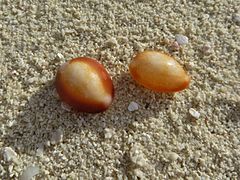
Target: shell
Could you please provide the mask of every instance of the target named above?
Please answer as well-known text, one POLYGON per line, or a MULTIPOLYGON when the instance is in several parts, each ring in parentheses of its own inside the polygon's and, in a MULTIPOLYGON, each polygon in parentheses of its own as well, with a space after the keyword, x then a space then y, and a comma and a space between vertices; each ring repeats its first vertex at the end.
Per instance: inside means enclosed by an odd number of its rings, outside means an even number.
POLYGON ((104 67, 99 63, 95 60, 90 58, 84 57, 80 57, 71 60, 63 64, 58 70, 55 83, 57 91, 61 100, 72 107, 76 110, 82 112, 88 112, 95 113, 100 112, 105 110, 109 107, 112 102, 114 94, 114 89, 112 81, 108 73, 104 67))
POLYGON ((129 66, 130 73, 133 79, 138 83, 142 85, 147 88, 157 92, 175 92, 180 91, 188 87, 190 82, 190 78, 185 71, 181 65, 172 57, 162 52, 154 51, 145 51, 139 53, 134 57, 129 66))

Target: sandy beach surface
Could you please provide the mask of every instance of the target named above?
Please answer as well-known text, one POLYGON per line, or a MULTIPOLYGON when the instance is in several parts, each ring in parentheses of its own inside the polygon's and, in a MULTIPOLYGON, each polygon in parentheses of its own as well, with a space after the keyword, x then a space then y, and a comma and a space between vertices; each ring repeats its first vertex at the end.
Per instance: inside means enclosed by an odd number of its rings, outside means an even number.
POLYGON ((89 0, 75 1, 71 0, 59 1, 20 1, 0 0, 0 7, 0 179, 6 180, 13 179, 27 180, 34 176, 35 179, 70 179, 74 180, 81 179, 131 180, 144 179, 186 179, 190 180, 225 179, 240 179, 240 0, 222 0, 168 0, 89 0), (62 63, 79 56, 85 56, 94 58, 104 65, 111 76, 115 87, 115 99, 107 111, 97 114, 75 113, 59 100, 54 87, 54 80, 57 69, 62 63), (174 57, 186 70, 191 77, 190 88, 174 94, 155 93, 136 84, 129 74, 128 66, 132 58, 136 53, 147 49, 164 51, 174 57), (134 108, 128 105, 134 103, 134 108))

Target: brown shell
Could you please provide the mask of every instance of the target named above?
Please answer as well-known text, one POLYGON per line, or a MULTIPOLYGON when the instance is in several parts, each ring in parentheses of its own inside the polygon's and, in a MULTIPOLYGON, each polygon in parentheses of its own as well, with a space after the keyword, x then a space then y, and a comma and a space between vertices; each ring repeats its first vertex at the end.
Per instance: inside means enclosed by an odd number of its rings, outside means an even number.
POLYGON ((72 107, 76 110, 82 112, 90 112, 95 113, 103 111, 107 109, 110 105, 113 99, 114 93, 114 89, 112 81, 108 73, 104 67, 99 63, 95 60, 90 58, 84 57, 80 57, 71 60, 61 66, 58 70, 55 83, 57 91, 59 95, 61 100, 66 103, 72 107))

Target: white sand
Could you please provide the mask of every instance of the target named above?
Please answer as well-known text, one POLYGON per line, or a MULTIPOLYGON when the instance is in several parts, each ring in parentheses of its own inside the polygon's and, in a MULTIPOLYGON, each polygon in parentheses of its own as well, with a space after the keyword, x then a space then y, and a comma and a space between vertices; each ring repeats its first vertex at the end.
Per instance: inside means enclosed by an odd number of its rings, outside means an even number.
POLYGON ((0 179, 18 179, 27 167, 39 167, 40 173, 36 176, 40 179, 135 179, 203 179, 240 179, 240 67, 239 62, 240 40, 239 1, 222 0, 182 1, 138 0, 86 0, 73 2, 69 0, 64 3, 56 1, 45 3, 20 1, 20 3, 1 0, 0 6, 0 111, 0 179), (116 94, 112 105, 108 111, 98 114, 76 114, 62 107, 54 91, 53 81, 57 68, 64 62, 77 56, 86 56, 98 59, 107 69, 113 78, 116 94), (175 57, 185 67, 192 78, 190 88, 174 95, 156 94, 135 84, 128 72, 128 65, 133 55, 144 49, 153 49, 166 51, 175 57), (179 47, 173 43, 177 34, 188 36, 188 44, 176 51, 179 47), (133 101, 139 105, 138 110, 129 113, 128 104, 133 101), (188 113, 191 107, 201 114, 197 120, 188 113))

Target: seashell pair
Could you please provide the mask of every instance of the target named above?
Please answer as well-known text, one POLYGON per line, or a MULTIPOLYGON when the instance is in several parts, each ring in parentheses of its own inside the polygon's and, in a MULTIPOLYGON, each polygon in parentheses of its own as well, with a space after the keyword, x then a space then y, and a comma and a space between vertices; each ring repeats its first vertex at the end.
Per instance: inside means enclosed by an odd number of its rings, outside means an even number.
MULTIPOLYGON (((56 88, 61 100, 72 107, 76 110, 82 112, 89 112, 94 113, 101 112, 107 109, 113 101, 114 93, 114 89, 112 81, 104 66, 95 60, 87 57, 80 57, 71 60, 63 64, 58 70, 56 77, 56 88)), ((157 92, 178 92, 188 87, 190 82, 190 78, 180 64, 172 57, 164 53, 156 51, 145 51, 135 55, 129 66, 130 73, 133 79, 142 86, 157 92)))

